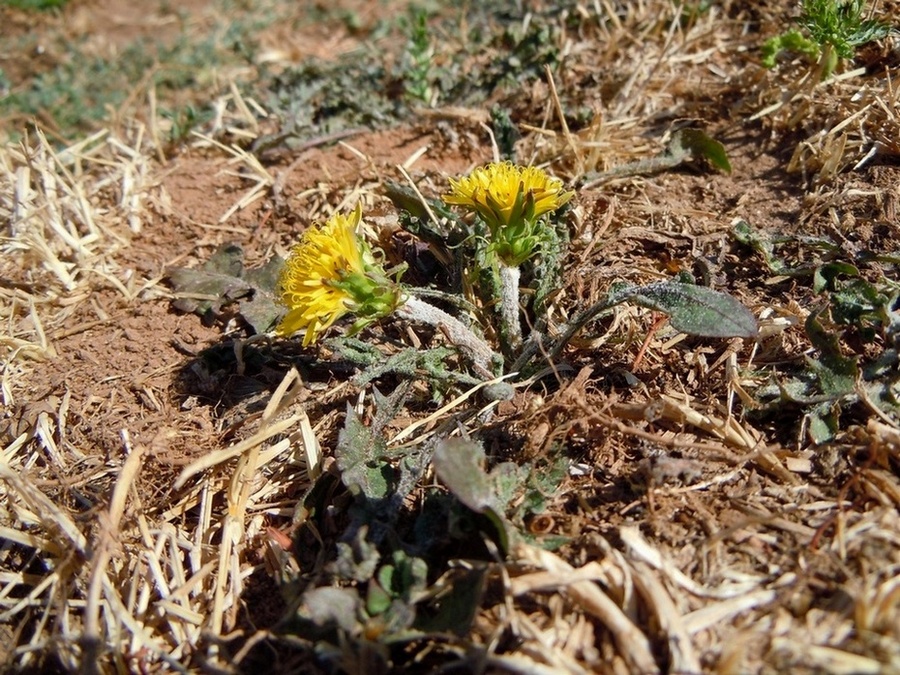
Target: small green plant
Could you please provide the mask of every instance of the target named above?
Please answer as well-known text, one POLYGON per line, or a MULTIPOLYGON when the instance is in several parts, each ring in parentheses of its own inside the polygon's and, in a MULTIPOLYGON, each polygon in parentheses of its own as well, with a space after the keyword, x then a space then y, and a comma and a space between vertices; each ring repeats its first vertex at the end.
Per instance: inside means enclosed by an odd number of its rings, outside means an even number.
MULTIPOLYGON (((227 304, 257 332, 270 330, 284 337, 303 334, 303 347, 311 347, 336 326, 344 323, 346 335, 324 341, 331 355, 359 367, 352 384, 392 388, 387 395, 371 387, 372 404, 365 417, 349 405, 333 451, 337 471, 322 473, 297 510, 298 530, 344 508, 343 534, 317 575, 294 576, 284 564, 283 588, 291 607, 279 630, 306 645, 322 659, 336 663, 366 656, 379 672, 400 672, 418 652, 417 644, 439 636, 441 644, 469 631, 487 590, 484 581, 487 564, 523 545, 555 549, 568 541, 563 535, 532 531, 531 524, 548 509, 566 481, 571 461, 555 446, 532 461, 494 461, 479 438, 468 438, 462 420, 485 420, 491 409, 462 408, 476 392, 483 403, 511 399, 516 392, 507 379, 526 377, 561 354, 578 331, 618 303, 633 303, 667 314, 673 328, 693 335, 754 338, 758 332, 754 316, 734 298, 708 288, 673 280, 641 286, 618 284, 604 298, 562 325, 551 326, 548 296, 559 286, 566 241, 562 218, 575 192, 540 168, 498 161, 451 180, 442 199, 427 201, 394 185, 389 196, 401 212, 400 222, 432 244, 447 269, 448 288, 420 289, 403 283, 396 271, 384 268, 386 257, 366 242, 362 206, 307 228, 284 262, 277 260, 260 270, 244 270, 241 249, 232 245, 220 251, 200 270, 169 270, 179 309, 215 318, 227 304), (463 388, 469 390, 451 403, 459 411, 418 440, 410 440, 412 425, 390 438, 388 431, 412 401, 421 401, 422 383, 436 402, 463 388), (395 319, 432 328, 446 343, 432 347, 404 346, 386 333, 372 340, 371 326, 395 319), (467 566, 448 566, 448 560, 463 555, 467 566), (287 310, 278 321, 272 301, 287 310), (445 309, 423 301, 435 297, 445 309)), ((670 150, 679 162, 696 155, 727 168, 724 149, 703 135, 681 134, 670 150)))
MULTIPOLYGON (((281 268, 276 284, 269 273, 264 281, 244 278, 239 249, 221 265, 212 261, 202 270, 172 270, 168 276, 177 293, 183 294, 180 309, 206 315, 231 302, 238 302, 247 322, 262 333, 276 320, 270 298, 275 297, 287 310, 275 329, 283 337, 303 334, 303 346, 310 346, 344 316, 356 316, 348 337, 390 316, 434 327, 443 333, 471 369, 464 378, 454 377, 446 367, 447 350, 418 354, 415 350, 380 358, 362 345, 347 344, 337 350, 367 370, 360 377, 371 379, 389 373, 411 376, 428 372, 431 384, 465 384, 528 371, 540 366, 538 354, 559 355, 576 333, 602 313, 621 303, 633 303, 665 313, 675 329, 698 336, 755 338, 757 328, 754 316, 733 297, 677 279, 641 287, 623 283, 561 327, 557 339, 548 339, 547 299, 558 286, 565 241, 559 218, 574 192, 565 190, 562 182, 537 167, 521 167, 505 161, 477 168, 465 177, 450 180, 450 189, 441 202, 432 202, 426 210, 441 214, 444 223, 429 227, 415 202, 396 189, 391 196, 398 208, 416 211, 404 213, 401 223, 417 225, 410 231, 423 233, 431 229, 428 241, 444 239, 443 253, 454 280, 449 292, 417 289, 399 282, 403 269, 385 270, 382 259, 357 232, 363 221, 359 204, 351 215, 334 214, 327 223, 308 228, 281 268), (456 306, 458 316, 421 299, 430 295, 456 306), (201 290, 216 302, 199 304, 188 299, 201 290), (522 325, 534 326, 526 341, 522 325), (450 210, 451 205, 467 212, 463 216, 450 210), (525 287, 531 303, 520 300, 525 287)), ((509 397, 508 385, 500 393, 509 397)))
POLYGON ((494 533, 504 551, 518 540, 526 540, 549 549, 556 548, 567 540, 563 537, 535 537, 527 532, 526 518, 543 512, 551 495, 557 491, 567 475, 568 463, 564 458, 558 458, 543 466, 531 464, 519 465, 512 462, 499 463, 488 472, 485 468, 487 462, 484 449, 479 443, 470 439, 446 438, 437 445, 433 458, 435 474, 461 504, 474 512, 486 516, 493 526, 494 533))
POLYGON ((852 59, 856 49, 865 44, 884 37, 892 31, 890 26, 876 20, 864 18, 864 0, 850 0, 843 2, 836 0, 803 0, 801 14, 798 20, 799 29, 795 28, 764 42, 762 64, 768 68, 774 67, 780 54, 787 51, 799 53, 809 59, 818 61, 821 65, 823 78, 828 77, 836 68, 841 59, 852 59))
POLYGON ((212 111, 207 109, 199 109, 193 105, 189 104, 182 107, 171 110, 165 110, 161 111, 161 116, 171 121, 171 125, 168 135, 170 143, 178 143, 183 142, 190 136, 191 132, 212 119, 212 111))
POLYGON ((833 440, 853 411, 864 407, 890 417, 900 412, 900 321, 897 310, 900 299, 900 286, 882 272, 881 265, 895 265, 896 255, 875 255, 867 250, 847 261, 845 251, 833 241, 816 237, 772 236, 754 229, 742 220, 732 230, 736 241, 754 250, 773 274, 799 283, 808 282, 820 301, 804 322, 803 330, 814 351, 798 363, 779 370, 753 392, 761 406, 753 413, 760 416, 794 413, 802 416, 801 431, 818 445, 833 440), (782 258, 781 249, 788 245, 804 250, 811 263, 791 266, 782 258))
POLYGON ((432 62, 434 55, 434 50, 430 39, 427 21, 427 14, 422 9, 412 9, 409 17, 401 24, 407 35, 407 41, 403 58, 402 75, 406 95, 409 99, 429 105, 435 104, 435 91, 432 85, 434 79, 432 62))
POLYGON ((388 440, 386 431, 425 383, 436 402, 459 388, 469 388, 457 405, 479 390, 483 401, 510 400, 516 392, 506 380, 541 367, 547 355, 554 360, 578 331, 612 306, 629 301, 667 314, 674 328, 697 335, 754 337, 758 329, 752 313, 728 295, 680 281, 614 286, 604 299, 576 315, 553 336, 542 296, 557 286, 565 248, 559 221, 574 193, 539 167, 492 162, 450 182, 448 194, 427 204, 396 188, 390 194, 397 207, 408 211, 400 218, 439 247, 455 281, 448 290, 411 288, 382 266, 385 259, 365 241, 361 205, 350 214, 335 213, 325 224, 308 227, 287 258, 255 271, 244 271, 241 250, 234 245, 221 250, 200 270, 170 270, 180 309, 215 317, 227 303, 258 333, 274 323, 273 299, 287 309, 274 331, 285 337, 302 333, 304 347, 312 346, 338 322, 354 317, 345 335, 325 342, 338 358, 361 368, 352 382, 361 387, 373 382, 394 387, 386 396, 373 387, 371 414, 365 418, 349 406, 333 452, 339 475, 323 473, 304 499, 298 518, 314 518, 332 508, 337 490, 346 508, 346 528, 315 587, 285 573, 293 608, 280 626, 284 632, 306 642, 322 659, 351 658, 370 652, 384 672, 402 670, 418 641, 469 630, 484 595, 483 570, 495 554, 504 555, 522 543, 554 549, 566 543, 565 536, 530 532, 529 523, 547 509, 568 475, 569 459, 554 450, 535 461, 491 463, 479 438, 457 437, 460 419, 482 412, 463 411, 430 431, 427 439, 401 443, 412 427, 388 440), (392 318, 433 327, 449 345, 401 347, 370 339, 364 329, 392 318), (447 569, 447 560, 461 551, 475 564, 470 570, 447 569), (526 340, 522 334, 523 318, 535 328, 526 340), (421 297, 437 297, 449 310, 425 302, 421 297), (431 468, 440 485, 423 484, 431 468), (410 510, 411 496, 420 496, 421 510, 410 510), (520 286, 527 289, 532 302, 520 301, 520 286))

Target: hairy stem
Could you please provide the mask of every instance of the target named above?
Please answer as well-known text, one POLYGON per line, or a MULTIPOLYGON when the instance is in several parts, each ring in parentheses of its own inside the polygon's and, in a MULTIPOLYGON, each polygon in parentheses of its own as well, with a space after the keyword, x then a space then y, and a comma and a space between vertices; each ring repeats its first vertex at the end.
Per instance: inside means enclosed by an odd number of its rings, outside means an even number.
POLYGON ((484 340, 476 335, 472 330, 460 321, 446 312, 415 297, 411 297, 396 310, 396 315, 404 319, 434 326, 443 332, 452 343, 458 347, 482 375, 488 377, 493 377, 493 365, 503 362, 499 355, 495 354, 484 340))
MULTIPOLYGON (((637 288, 630 284, 624 284, 618 288, 609 292, 605 297, 581 312, 569 322, 561 326, 561 333, 552 344, 546 355, 551 363, 559 356, 572 338, 588 323, 605 311, 629 299, 637 288)), ((512 371, 521 371, 538 352, 545 349, 543 334, 547 325, 541 322, 535 330, 519 356, 512 366, 512 371)))
POLYGON ((500 300, 501 325, 500 329, 503 342, 503 352, 508 357, 516 353, 522 345, 522 338, 519 311, 520 313, 519 300, 520 268, 516 266, 507 266, 501 263, 500 268, 501 295, 500 300))

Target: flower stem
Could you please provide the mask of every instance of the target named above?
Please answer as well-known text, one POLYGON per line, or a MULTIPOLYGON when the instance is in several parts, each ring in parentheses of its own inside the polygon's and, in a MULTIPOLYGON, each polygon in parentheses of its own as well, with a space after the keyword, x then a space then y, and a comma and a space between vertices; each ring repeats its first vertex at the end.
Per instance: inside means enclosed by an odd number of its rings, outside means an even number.
POLYGON ((395 314, 401 318, 434 326, 443 332, 451 342, 459 348, 483 376, 490 377, 494 376, 493 370, 495 365, 502 362, 501 358, 493 352, 486 342, 460 321, 446 312, 415 297, 409 297, 407 301, 396 310, 395 314))
POLYGON ((501 288, 500 306, 501 320, 501 336, 503 340, 504 353, 509 357, 519 350, 522 344, 522 338, 519 311, 520 313, 519 300, 520 268, 516 266, 507 266, 501 262, 499 268, 501 288))

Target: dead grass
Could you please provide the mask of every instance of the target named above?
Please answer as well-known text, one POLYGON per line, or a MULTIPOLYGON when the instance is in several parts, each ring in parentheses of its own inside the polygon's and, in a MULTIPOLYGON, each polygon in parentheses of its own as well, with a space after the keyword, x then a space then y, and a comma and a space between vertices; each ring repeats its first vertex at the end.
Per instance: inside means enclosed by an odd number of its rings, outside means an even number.
MULTIPOLYGON (((613 280, 648 280, 670 275, 700 256, 720 260, 719 276, 763 319, 759 344, 708 344, 651 328, 647 313, 627 307, 591 326, 564 356, 575 376, 553 363, 556 381, 536 380, 498 410, 490 426, 458 422, 469 433, 494 438, 494 459, 525 462, 563 448, 572 466, 541 527, 571 538, 557 553, 520 543, 505 559, 450 561, 447 575, 480 565, 489 589, 469 636, 436 640, 422 652, 473 658, 488 673, 900 672, 900 425, 873 405, 827 446, 814 447, 798 429, 800 418, 751 420, 759 369, 812 352, 798 328, 809 311, 806 290, 787 296, 759 261, 743 260, 728 245, 731 217, 747 216, 760 228, 793 231, 799 222, 818 232, 881 219, 897 230, 898 92, 892 69, 852 69, 821 83, 801 63, 770 74, 748 61, 761 37, 747 28, 777 21, 732 3, 717 4, 692 19, 673 18, 668 4, 649 0, 620 6, 605 2, 574 4, 558 38, 563 64, 509 97, 523 136, 517 148, 523 160, 546 164, 579 187, 566 287, 555 297, 552 315, 560 324, 600 296, 613 280), (609 172, 661 152, 671 131, 688 118, 727 140, 736 173, 623 177, 609 172), (865 187, 844 185, 846 176, 871 178, 865 187), (862 173, 875 164, 891 174, 862 173)), ((265 407, 234 422, 189 405, 177 373, 200 373, 203 359, 169 359, 146 374, 96 368, 96 383, 67 384, 80 352, 71 338, 115 333, 127 347, 130 331, 159 351, 178 337, 183 317, 150 324, 147 307, 166 307, 161 265, 138 268, 131 257, 161 232, 169 235, 160 258, 193 257, 237 234, 256 256, 282 249, 296 231, 296 208, 303 222, 362 197, 372 208, 388 209, 379 187, 404 160, 419 189, 439 193, 442 169, 415 170, 424 155, 463 166, 476 160, 445 138, 465 136, 481 162, 498 152, 480 111, 443 111, 440 132, 387 166, 376 151, 399 153, 395 145, 304 146, 282 166, 265 164, 245 148, 261 132, 262 106, 229 87, 219 102, 220 116, 174 162, 210 157, 217 170, 198 199, 215 214, 199 225, 179 216, 166 189, 159 127, 134 125, 128 133, 100 132, 61 150, 40 133, 0 149, 0 319, 0 390, 4 407, 0 461, 0 619, 7 666, 92 672, 231 671, 284 667, 283 654, 310 653, 277 642, 270 621, 256 627, 267 605, 286 606, 259 590, 258 575, 312 587, 329 583, 325 564, 340 530, 320 531, 298 510, 305 492, 323 474, 337 475, 330 458, 343 405, 371 413, 371 395, 311 366, 304 377, 284 360, 268 367, 265 407), (106 406, 105 435, 88 429, 99 406, 106 406), (314 147, 323 167, 304 168, 314 147), (315 549, 291 548, 304 535, 315 549), (115 392, 101 404, 100 382, 115 392), (197 241, 178 238, 189 224, 197 241)), ((443 407, 413 411, 392 430, 392 443, 420 441, 470 403, 467 393, 443 407)), ((333 647, 345 672, 366 672, 366 662, 351 642, 333 647)), ((254 342, 233 342, 235 380, 247 376, 254 342)), ((415 145, 439 123, 431 113, 404 140, 415 145)))
POLYGON ((137 286, 138 279, 119 279, 115 253, 128 245, 131 236, 141 231, 147 196, 153 186, 148 172, 153 160, 145 154, 143 129, 138 129, 131 139, 124 140, 102 131, 59 152, 42 135, 5 148, 1 157, 5 188, 1 211, 8 226, 2 240, 4 284, 1 289, 6 327, 1 341, 5 351, 3 379, 4 403, 8 406, 15 402, 8 382, 19 363, 54 358, 51 334, 63 329, 79 304, 88 300, 92 291, 108 287, 133 300, 148 286, 137 286), (110 208, 98 209, 101 202, 110 208))

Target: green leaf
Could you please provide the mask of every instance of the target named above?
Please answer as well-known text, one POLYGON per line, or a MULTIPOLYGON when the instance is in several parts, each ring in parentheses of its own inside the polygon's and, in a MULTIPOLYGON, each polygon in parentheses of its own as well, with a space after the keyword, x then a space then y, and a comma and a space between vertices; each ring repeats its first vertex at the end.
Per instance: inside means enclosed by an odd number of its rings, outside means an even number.
POLYGON ((407 348, 387 357, 376 347, 352 337, 342 336, 326 339, 324 344, 335 351, 341 359, 360 366, 361 370, 351 380, 354 386, 362 388, 375 379, 394 374, 405 380, 425 381, 429 384, 434 402, 441 401, 448 388, 453 385, 462 386, 467 388, 479 384, 480 380, 464 372, 460 372, 454 365, 458 352, 450 347, 420 348, 407 348))
POLYGON ((839 358, 826 358, 809 360, 810 371, 816 375, 821 389, 824 395, 830 398, 837 398, 854 394, 858 371, 855 360, 843 357, 839 358))
POLYGON ((821 311, 815 311, 810 313, 805 323, 805 330, 813 346, 821 352, 820 359, 809 359, 810 369, 818 378, 823 394, 831 398, 837 398, 854 393, 859 375, 859 371, 856 359, 842 356, 839 337, 833 333, 827 332, 818 319, 821 311))
POLYGON ((762 64, 768 68, 774 67, 778 56, 786 50, 803 54, 810 62, 825 58, 822 70, 822 77, 828 77, 834 70, 840 60, 853 58, 856 48, 869 42, 883 38, 893 31, 890 25, 875 20, 863 18, 866 12, 864 0, 802 0, 802 11, 798 23, 810 37, 794 28, 783 34, 767 40, 762 46, 762 64))
POLYGON ((370 609, 370 613, 379 614, 385 611, 396 599, 407 605, 415 601, 415 596, 420 593, 426 588, 428 571, 427 564, 421 558, 409 556, 402 550, 393 551, 392 564, 386 564, 379 568, 376 576, 370 583, 370 591, 367 597, 367 603, 376 609, 370 609))
POLYGON ((826 331, 818 318, 824 309, 820 308, 811 312, 805 321, 804 328, 814 348, 818 349, 825 358, 841 358, 840 338, 836 334, 826 331))
POLYGON ((822 46, 831 45, 840 58, 852 58, 856 47, 885 36, 891 31, 889 26, 877 21, 864 19, 865 9, 865 0, 803 0, 803 10, 799 22, 810 34, 813 40, 822 46))
POLYGON ((505 506, 521 495, 529 473, 528 467, 521 467, 513 462, 504 462, 494 467, 489 475, 496 504, 505 506))
POLYGON ((569 460, 566 456, 561 456, 547 466, 532 467, 527 480, 527 488, 519 509, 522 516, 544 512, 550 498, 555 495, 568 474, 569 460))
POLYGON ((500 538, 500 545, 504 551, 508 550, 513 528, 507 522, 503 514, 503 506, 495 495, 493 482, 484 470, 485 455, 482 446, 475 441, 456 438, 449 438, 441 441, 436 448, 433 459, 434 470, 438 477, 465 506, 477 513, 484 514, 494 525, 500 538))
POLYGON ((379 579, 384 583, 389 583, 387 587, 394 596, 408 603, 413 601, 417 595, 427 587, 428 564, 421 558, 408 555, 404 550, 394 550, 392 558, 393 564, 389 566, 391 573, 390 577, 380 575, 379 579))
POLYGON ((342 481, 354 495, 361 495, 373 500, 382 499, 388 496, 391 491, 393 472, 391 466, 382 459, 386 451, 386 443, 383 437, 364 424, 352 407, 348 403, 345 424, 340 432, 335 453, 338 466, 342 473, 342 481))
POLYGON ((831 314, 834 321, 839 324, 857 327, 861 330, 870 332, 874 326, 880 326, 885 317, 891 316, 890 307, 893 301, 886 293, 863 278, 850 279, 841 289, 831 294, 831 314))
POLYGON ((366 600, 366 611, 371 616, 379 615, 387 611, 393 600, 392 595, 382 581, 383 576, 387 577, 388 582, 393 572, 393 568, 389 566, 384 566, 379 571, 378 580, 370 580, 367 587, 366 600))
MULTIPOLYGON (((555 214, 549 225, 543 229, 540 244, 540 256, 529 262, 529 277, 532 281, 534 292, 532 303, 532 310, 536 316, 546 315, 548 303, 561 287, 561 273, 568 240, 568 231, 565 225, 566 220, 562 210, 555 214)), ((562 209, 569 208, 567 203, 562 209)))
POLYGON ((241 301, 239 307, 240 315, 251 327, 255 334, 263 334, 272 328, 284 310, 283 306, 276 301, 275 291, 280 273, 284 265, 284 259, 275 254, 263 267, 246 270, 243 277, 250 285, 253 290, 251 297, 241 301))
POLYGON ((813 289, 816 294, 820 294, 825 290, 837 290, 836 282, 839 276, 846 276, 855 277, 859 276, 859 271, 857 267, 851 264, 837 261, 824 264, 816 268, 813 277, 813 289))
POLYGON ((329 641, 335 640, 339 631, 351 635, 359 632, 360 599, 355 589, 347 588, 319 587, 306 592, 293 615, 288 620, 288 627, 302 636, 312 640, 325 639, 329 641))
POLYGON ((345 533, 345 540, 336 543, 337 555, 334 564, 334 570, 341 579, 363 582, 372 578, 381 559, 377 544, 367 539, 369 530, 368 525, 362 525, 351 533, 345 533))
POLYGON ((874 404, 881 410, 887 414, 893 415, 896 420, 900 414, 900 381, 898 381, 898 375, 895 370, 892 377, 885 377, 881 380, 873 382, 864 382, 863 387, 870 402, 874 404))
POLYGON ((785 263, 774 255, 775 243, 771 238, 754 230, 746 220, 739 220, 732 229, 732 234, 739 243, 748 246, 761 255, 770 271, 776 274, 787 274, 791 271, 785 263))
POLYGON ((255 334, 265 333, 274 325, 283 310, 275 301, 275 289, 278 277, 284 262, 278 255, 272 258, 261 268, 250 270, 244 269, 242 248, 235 244, 227 244, 220 247, 200 269, 182 268, 170 268, 167 272, 167 280, 172 287, 176 297, 173 306, 180 311, 195 313, 207 320, 217 318, 225 305, 238 301, 238 313, 250 326, 255 334))
POLYGON ((335 452, 335 457, 345 485, 354 495, 363 496, 373 501, 386 498, 406 477, 401 474, 398 479, 386 453, 387 445, 383 431, 403 406, 409 393, 411 382, 402 382, 390 395, 384 396, 374 389, 375 412, 370 426, 366 426, 348 403, 344 427, 340 431, 335 452))
POLYGON ((176 299, 173 304, 178 310, 186 312, 194 312, 201 316, 212 314, 218 317, 223 306, 242 297, 250 295, 252 289, 250 284, 242 278, 243 270, 243 250, 237 244, 227 244, 218 248, 214 254, 199 269, 183 268, 170 268, 167 272, 167 278, 175 293, 176 299))
POLYGON ((732 229, 732 236, 740 243, 751 248, 762 256, 766 265, 773 274, 797 278, 805 277, 815 273, 818 268, 815 263, 799 265, 795 267, 791 267, 775 254, 776 246, 788 243, 794 243, 833 256, 841 253, 841 248, 832 241, 824 237, 808 236, 788 236, 756 231, 746 220, 739 220, 732 229))
POLYGON ((773 68, 776 64, 778 56, 785 51, 792 51, 802 54, 811 61, 816 60, 821 52, 820 46, 812 40, 806 37, 796 29, 792 29, 785 33, 769 39, 762 45, 762 65, 767 68, 773 68))
POLYGON ((514 161, 516 157, 516 151, 515 144, 522 137, 517 126, 513 121, 509 110, 499 106, 494 106, 491 110, 491 125, 494 137, 496 140, 501 159, 506 160, 514 161))
POLYGON ((808 410, 806 417, 808 425, 808 432, 811 439, 817 445, 833 440, 839 429, 839 419, 840 408, 835 402, 825 402, 808 410))
POLYGON ((486 460, 483 448, 475 441, 456 438, 448 438, 439 443, 434 453, 433 464, 437 476, 464 505, 475 512, 484 513, 487 509, 494 508, 497 501, 494 494, 491 481, 483 467, 486 460))
POLYGON ((667 314, 673 327, 682 332, 697 336, 727 338, 731 337, 754 338, 758 335, 758 327, 755 317, 746 307, 729 295, 704 287, 676 282, 660 282, 643 287, 632 287, 627 293, 627 300, 648 308, 667 314))
POLYGON ((485 586, 486 566, 476 566, 469 569, 460 568, 451 570, 435 583, 435 588, 440 589, 433 602, 421 609, 415 625, 418 629, 433 633, 451 632, 461 637, 468 634, 480 606, 485 586))
MULTIPOLYGON (((355 337, 341 336, 340 337, 328 338, 323 341, 324 345, 335 352, 338 359, 347 361, 362 367, 366 367, 381 363, 384 357, 382 353, 377 347, 355 337)), ((368 383, 368 380, 355 380, 353 385, 361 387, 368 383)))
POLYGON ((705 158, 714 166, 724 172, 730 174, 732 170, 724 145, 711 137, 705 132, 699 129, 683 128, 675 131, 669 144, 669 152, 674 157, 688 156, 693 159, 700 158, 705 158))

